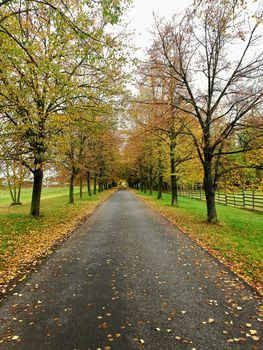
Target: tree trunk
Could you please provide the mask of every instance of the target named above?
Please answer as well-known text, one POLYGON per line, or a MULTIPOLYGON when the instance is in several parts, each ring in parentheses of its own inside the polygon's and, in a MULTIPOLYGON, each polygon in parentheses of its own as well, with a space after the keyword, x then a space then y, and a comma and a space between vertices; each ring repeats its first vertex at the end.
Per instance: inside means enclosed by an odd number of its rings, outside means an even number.
POLYGON ((12 189, 9 185, 9 190, 12 200, 12 204, 15 204, 15 200, 12 189))
POLYGON ((21 192, 21 184, 19 184, 18 192, 17 199, 17 203, 22 203, 20 202, 21 192))
POLYGON ((214 188, 212 172, 211 167, 211 162, 209 159, 205 159, 204 170, 204 187, 206 199, 207 211, 207 221, 210 223, 216 223, 218 222, 216 209, 215 198, 215 188, 214 188))
POLYGON ((176 168, 175 159, 174 155, 175 143, 173 142, 171 142, 170 149, 170 159, 171 177, 171 205, 178 204, 177 187, 176 168))
POLYGON ((97 178, 95 175, 94 180, 94 186, 93 191, 94 195, 96 195, 97 187, 96 189, 97 185, 97 178))
POLYGON ((90 183, 90 172, 88 172, 87 175, 87 187, 88 195, 91 196, 92 196, 91 188, 90 183))
POLYGON ((150 194, 152 197, 153 191, 153 182, 152 178, 150 178, 149 183, 149 188, 150 194))
POLYGON ((23 166, 22 161, 20 161, 19 166, 20 170, 19 168, 19 177, 18 192, 18 203, 21 204, 20 199, 21 195, 21 191, 23 180, 23 166))
POLYGON ((163 176, 161 175, 159 175, 158 182, 158 192, 157 199, 162 199, 162 192, 163 180, 163 176))
POLYGON ((144 191, 142 192, 147 193, 147 181, 144 181, 143 185, 144 183, 144 191))
POLYGON ((149 191, 151 196, 152 196, 153 190, 153 170, 151 166, 150 165, 148 173, 149 177, 149 191))
POLYGON ((81 175, 80 178, 80 187, 79 185, 80 189, 80 193, 79 191, 80 199, 83 199, 83 179, 81 175))
POLYGON ((171 175, 171 205, 177 205, 178 203, 177 185, 177 182, 176 175, 171 175))
POLYGON ((38 217, 40 214, 40 204, 42 187, 43 177, 43 172, 42 165, 41 163, 37 165, 39 166, 35 166, 35 169, 33 175, 34 178, 32 194, 31 205, 30 214, 35 217, 38 217))
POLYGON ((70 181, 69 194, 69 203, 72 204, 74 203, 74 183, 75 175, 73 171, 70 177, 70 181))
POLYGON ((9 190, 12 200, 12 201, 11 205, 15 205, 16 203, 16 199, 13 192, 12 184, 10 180, 10 176, 8 166, 7 167, 7 174, 6 174, 8 185, 9 190))

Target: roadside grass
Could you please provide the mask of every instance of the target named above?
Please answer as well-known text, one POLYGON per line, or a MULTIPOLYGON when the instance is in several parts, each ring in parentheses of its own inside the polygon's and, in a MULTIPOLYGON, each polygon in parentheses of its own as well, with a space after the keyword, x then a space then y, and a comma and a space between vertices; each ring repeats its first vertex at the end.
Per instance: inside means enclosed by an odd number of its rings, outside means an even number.
POLYGON ((26 192, 25 190, 24 204, 19 206, 8 206, 0 208, 0 286, 14 278, 23 267, 37 260, 42 256, 51 252, 50 248, 60 241, 73 230, 76 225, 80 223, 83 218, 93 212, 97 205, 105 199, 113 191, 106 191, 99 193, 95 196, 89 197, 86 194, 82 200, 78 199, 78 194, 76 193, 75 204, 68 204, 67 188, 51 188, 47 191, 43 190, 43 195, 41 203, 41 214, 40 218, 36 219, 29 216, 30 202, 26 202, 26 192))
POLYGON ((263 270, 262 272, 263 250, 263 214, 242 209, 217 204, 217 208, 219 220, 219 224, 215 225, 208 224, 206 221, 206 202, 181 196, 179 196, 179 205, 173 207, 169 204, 171 199, 170 194, 163 194, 163 199, 158 201, 156 192, 152 196, 136 191, 139 196, 160 212, 184 232, 188 234, 212 253, 223 260, 225 264, 255 287, 262 292, 263 270))

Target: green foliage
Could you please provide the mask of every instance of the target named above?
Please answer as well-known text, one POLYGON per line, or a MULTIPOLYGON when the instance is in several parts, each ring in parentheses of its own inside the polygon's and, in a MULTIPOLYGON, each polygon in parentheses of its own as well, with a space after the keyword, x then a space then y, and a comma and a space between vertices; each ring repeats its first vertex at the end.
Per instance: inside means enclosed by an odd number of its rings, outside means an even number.
MULTIPOLYGON (((79 128, 77 114, 85 119, 86 115, 100 114, 107 114, 111 117, 124 92, 125 75, 122 68, 126 61, 124 54, 124 47, 121 36, 112 35, 108 28, 107 23, 115 24, 120 20, 126 5, 126 1, 101 1, 97 2, 82 0, 40 2, 32 0, 21 3, 11 1, 6 5, 1 6, 0 13, 1 22, 0 27, 0 78, 1 90, 0 94, 1 134, 4 140, 8 142, 10 151, 0 155, 4 159, 17 159, 18 153, 14 153, 10 133, 23 144, 19 156, 23 155, 22 164, 28 168, 34 176, 34 187, 31 214, 38 216, 39 211, 40 193, 43 171, 53 152, 52 147, 59 137, 69 133, 67 129, 72 127, 71 140, 74 139, 74 127, 79 128)), ((60 149, 61 153, 66 153, 69 149, 60 149)), ((89 133, 88 123, 84 129, 89 133)))
POLYGON ((105 20, 111 24, 116 24, 119 20, 123 13, 126 8, 127 5, 131 3, 131 1, 129 0, 123 0, 125 1, 120 0, 116 1, 108 0, 100 0, 101 3, 103 16, 105 20))

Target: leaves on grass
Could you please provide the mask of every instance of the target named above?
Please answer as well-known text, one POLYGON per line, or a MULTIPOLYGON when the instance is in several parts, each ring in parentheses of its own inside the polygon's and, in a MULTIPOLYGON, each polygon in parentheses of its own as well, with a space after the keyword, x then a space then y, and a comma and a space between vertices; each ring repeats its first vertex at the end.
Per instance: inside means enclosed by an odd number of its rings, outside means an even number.
MULTIPOLYGON (((140 193, 139 198, 152 208, 158 211, 171 222, 177 226, 180 230, 188 235, 200 246, 204 248, 226 266, 244 279, 248 283, 254 287, 258 292, 263 294, 262 273, 261 261, 260 256, 253 258, 252 253, 256 251, 260 254, 260 250, 259 250, 255 240, 254 248, 249 251, 245 250, 243 252, 232 237, 236 237, 236 235, 241 233, 233 228, 234 227, 223 225, 225 224, 211 226, 211 225, 182 210, 181 208, 168 206, 154 198, 146 196, 140 193)), ((250 242, 250 239, 245 242, 250 242)))
MULTIPOLYGON (((108 198, 112 191, 101 192, 96 199, 85 201, 81 201, 74 206, 68 206, 66 197, 56 198, 56 202, 47 201, 43 200, 43 207, 44 216, 37 220, 28 216, 28 206, 1 208, 2 218, 6 218, 4 225, 5 231, 4 235, 8 237, 8 243, 6 247, 5 253, 1 255, 0 286, 0 295, 6 293, 10 287, 10 282, 19 276, 20 281, 26 279, 27 273, 35 267, 41 258, 52 253, 52 248, 61 242, 89 215, 90 215, 101 202, 108 198), (18 219, 16 215, 13 217, 7 213, 17 212, 22 211, 18 219)), ((0 237, 0 248, 3 240, 3 234, 0 237)))

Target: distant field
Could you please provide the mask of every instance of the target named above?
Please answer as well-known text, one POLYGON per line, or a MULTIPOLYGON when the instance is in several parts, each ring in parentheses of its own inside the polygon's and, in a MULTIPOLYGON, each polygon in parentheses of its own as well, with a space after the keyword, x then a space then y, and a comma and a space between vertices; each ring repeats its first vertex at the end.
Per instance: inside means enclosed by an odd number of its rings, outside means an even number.
MULTIPOLYGON (((45 199, 57 197, 65 195, 68 193, 68 187, 52 187, 46 188, 45 186, 42 190, 42 199, 45 199)), ((6 189, 0 189, 0 207, 5 207, 11 204, 12 200, 9 191, 6 189)), ((21 202, 24 204, 30 202, 32 193, 32 188, 23 188, 21 191, 21 202)))

